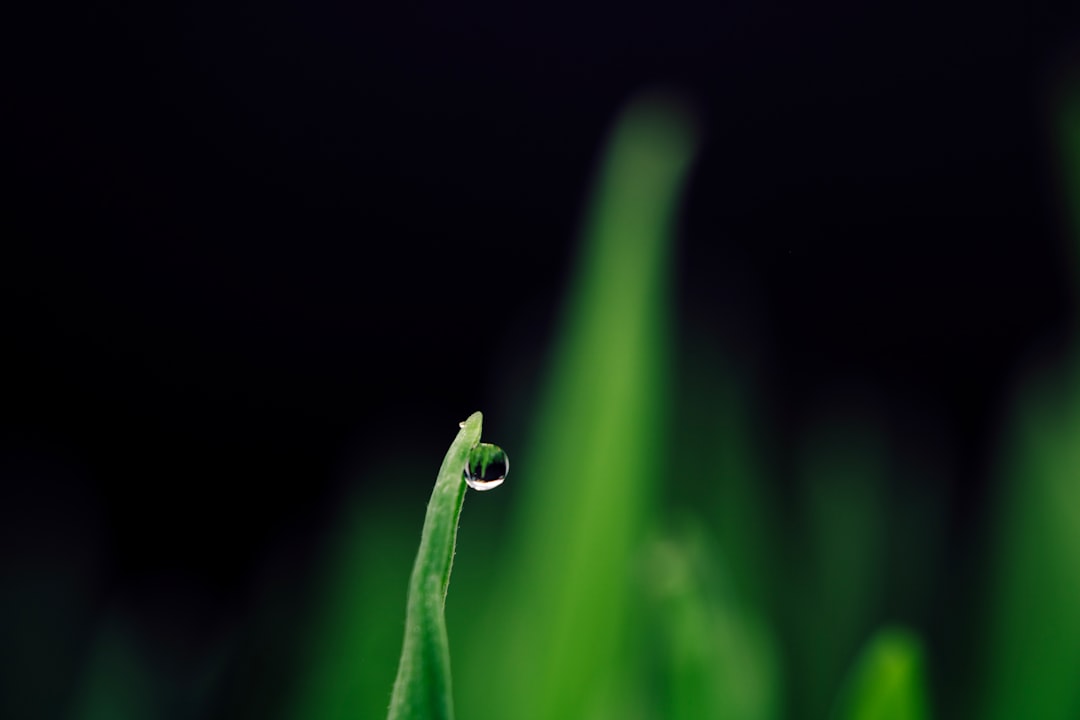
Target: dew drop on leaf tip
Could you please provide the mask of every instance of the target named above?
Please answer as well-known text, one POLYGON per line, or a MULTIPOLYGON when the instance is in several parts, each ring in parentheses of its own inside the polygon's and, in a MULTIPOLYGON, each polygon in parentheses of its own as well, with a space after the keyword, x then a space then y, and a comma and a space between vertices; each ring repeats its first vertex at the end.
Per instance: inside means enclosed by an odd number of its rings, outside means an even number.
POLYGON ((507 455, 499 446, 488 443, 480 443, 470 452, 469 459, 464 471, 464 479, 469 487, 479 491, 486 491, 501 485, 504 481, 509 469, 509 464, 507 455))

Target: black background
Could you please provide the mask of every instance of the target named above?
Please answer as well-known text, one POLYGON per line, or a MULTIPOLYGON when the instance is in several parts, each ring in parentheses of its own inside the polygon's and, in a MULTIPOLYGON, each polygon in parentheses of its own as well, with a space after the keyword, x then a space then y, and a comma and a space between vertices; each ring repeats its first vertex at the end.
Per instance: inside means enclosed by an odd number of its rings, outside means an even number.
MULTIPOLYGON (((892 398, 915 392, 935 398, 966 457, 979 458, 1009 377, 1030 348, 1065 325, 1074 260, 1064 238, 1050 123, 1053 91, 1071 47, 1068 31, 1031 8, 926 9, 735 2, 715 6, 593 7, 557 2, 503 4, 291 2, 237 3, 193 2, 177 6, 143 3, 26 8, 9 26, 8 160, 0 280, 4 367, 0 385, 0 445, 8 561, 98 532, 106 587, 136 586, 171 573, 196 578, 224 602, 242 592, 267 545, 310 531, 347 455, 367 450, 375 427, 441 449, 447 426, 477 408, 513 409, 496 395, 517 362, 526 378, 551 337, 596 156, 615 112, 637 90, 658 84, 682 90, 700 109, 706 136, 683 213, 677 288, 683 323, 763 346, 778 432, 809 396, 838 377, 867 377, 892 398), (96 508, 94 533, 82 525, 84 507, 96 508)), ((958 477, 968 508, 977 508, 984 480, 977 460, 958 477)))

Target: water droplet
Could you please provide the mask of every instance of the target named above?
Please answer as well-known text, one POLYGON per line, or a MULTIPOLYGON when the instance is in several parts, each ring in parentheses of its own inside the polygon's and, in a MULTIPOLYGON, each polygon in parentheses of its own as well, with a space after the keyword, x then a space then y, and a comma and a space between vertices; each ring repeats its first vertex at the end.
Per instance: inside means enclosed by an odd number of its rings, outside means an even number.
POLYGON ((459 424, 459 428, 464 428, 466 425, 466 421, 460 421, 459 424))
POLYGON ((499 446, 488 443, 481 443, 471 450, 468 463, 464 471, 464 477, 468 486, 479 491, 489 490, 502 484, 509 469, 509 463, 507 455, 499 446))

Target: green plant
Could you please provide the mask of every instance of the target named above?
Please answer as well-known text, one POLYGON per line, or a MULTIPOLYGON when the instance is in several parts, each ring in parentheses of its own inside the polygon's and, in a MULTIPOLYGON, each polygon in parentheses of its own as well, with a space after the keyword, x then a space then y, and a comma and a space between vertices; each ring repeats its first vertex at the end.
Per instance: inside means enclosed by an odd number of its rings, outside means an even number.
MULTIPOLYGON (((692 114, 672 99, 653 96, 631 102, 614 127, 602 162, 562 316, 539 382, 517 465, 523 479, 497 544, 486 542, 494 525, 470 521, 460 540, 464 551, 449 612, 456 644, 448 646, 444 604, 464 486, 462 471, 481 434, 478 413, 465 425, 442 465, 410 584, 406 637, 390 712, 391 720, 451 719, 454 695, 469 720, 554 720, 564 718, 795 720, 836 720, 925 720, 932 716, 963 716, 980 703, 987 718, 1074 718, 1078 614, 1076 613, 1077 485, 1075 358, 1054 377, 1043 367, 1010 415, 997 470, 1001 476, 986 606, 950 619, 985 637, 984 681, 976 690, 938 681, 932 702, 922 635, 880 623, 897 617, 919 629, 937 592, 932 555, 944 538, 942 483, 908 480, 948 472, 936 454, 909 453, 875 403, 828 398, 794 434, 799 451, 784 470, 795 480, 779 486, 747 419, 757 404, 753 386, 721 343, 682 321, 673 289, 676 219, 698 143, 692 114), (451 693, 450 652, 461 675, 451 693), (792 492, 783 500, 766 492, 778 486, 792 492)), ((416 531, 381 508, 345 521, 355 551, 334 568, 341 580, 328 586, 344 598, 319 617, 330 629, 310 673, 321 679, 294 717, 306 720, 351 720, 383 709, 393 664, 385 634, 401 611, 382 602, 377 588, 402 587, 416 531)), ((1066 170, 1078 168, 1080 102, 1066 116, 1066 170)), ((1070 210, 1079 208, 1073 179, 1070 210)))
POLYGON ((921 644, 916 636, 901 628, 883 628, 871 639, 852 669, 833 716, 835 720, 925 720, 929 719, 925 686, 923 653, 921 644))
POLYGON ((456 541, 458 521, 466 489, 465 473, 469 464, 470 453, 478 446, 482 428, 482 414, 476 411, 465 421, 444 458, 428 505, 420 544, 409 585, 405 635, 388 716, 389 720, 450 720, 453 716, 450 664, 444 609, 456 541))

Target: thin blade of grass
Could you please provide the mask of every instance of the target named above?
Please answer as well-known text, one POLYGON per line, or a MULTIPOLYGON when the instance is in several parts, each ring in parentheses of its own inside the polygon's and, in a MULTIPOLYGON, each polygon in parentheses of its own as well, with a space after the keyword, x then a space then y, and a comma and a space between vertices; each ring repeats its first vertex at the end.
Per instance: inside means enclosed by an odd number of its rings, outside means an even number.
POLYGON ((885 628, 877 633, 869 642, 854 666, 839 699, 834 716, 835 720, 928 720, 929 716, 927 700, 923 650, 918 638, 909 631, 897 628, 885 628))
POLYGON ((482 427, 482 414, 476 411, 466 420, 444 458, 428 505, 420 544, 409 585, 404 641, 388 716, 389 720, 453 720, 453 708, 449 652, 444 611, 445 600, 453 561, 458 521, 466 487, 463 474, 471 450, 479 443, 482 427))

